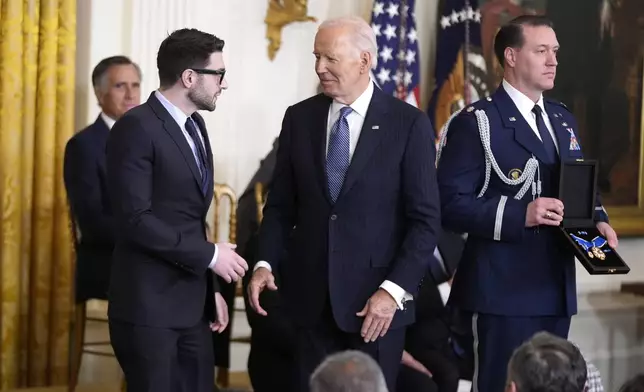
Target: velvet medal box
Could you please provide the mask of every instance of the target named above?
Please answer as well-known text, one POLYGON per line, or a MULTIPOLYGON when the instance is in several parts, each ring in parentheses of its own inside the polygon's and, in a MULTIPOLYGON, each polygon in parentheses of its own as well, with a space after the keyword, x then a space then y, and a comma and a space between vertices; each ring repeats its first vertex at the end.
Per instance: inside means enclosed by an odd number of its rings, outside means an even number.
POLYGON ((560 184, 559 197, 564 205, 564 217, 560 228, 569 244, 573 248, 577 259, 591 275, 620 274, 627 274, 631 270, 617 252, 608 245, 607 241, 598 231, 594 220, 597 185, 597 161, 591 160, 577 160, 563 163, 560 172, 560 184))

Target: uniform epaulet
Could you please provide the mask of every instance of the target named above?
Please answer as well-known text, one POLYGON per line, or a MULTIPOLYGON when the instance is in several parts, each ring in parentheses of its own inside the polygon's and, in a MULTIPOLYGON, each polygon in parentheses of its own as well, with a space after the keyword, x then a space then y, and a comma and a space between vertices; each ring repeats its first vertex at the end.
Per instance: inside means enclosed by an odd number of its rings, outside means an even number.
POLYGON ((476 110, 484 110, 490 105, 492 101, 492 97, 485 97, 487 98, 480 99, 477 101, 472 103, 462 110, 466 113, 471 113, 475 111, 476 110))
POLYGON ((567 106, 566 104, 561 101, 548 98, 544 98, 545 101, 551 104, 560 106, 564 108, 568 111, 570 112, 570 110, 567 106))

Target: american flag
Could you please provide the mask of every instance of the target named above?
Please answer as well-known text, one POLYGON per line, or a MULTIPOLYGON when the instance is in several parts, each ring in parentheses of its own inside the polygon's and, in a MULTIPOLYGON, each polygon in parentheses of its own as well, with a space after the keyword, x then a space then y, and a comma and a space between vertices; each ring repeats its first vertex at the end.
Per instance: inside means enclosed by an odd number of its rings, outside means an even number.
POLYGON ((440 12, 437 36, 436 60, 434 70, 434 89, 431 96, 428 109, 428 114, 438 133, 451 115, 456 111, 488 95, 486 63, 482 51, 481 24, 481 13, 478 6, 478 0, 444 0, 440 12))
POLYGON ((372 77, 383 92, 394 95, 418 108, 420 100, 420 73, 418 44, 414 8, 414 0, 400 0, 380 1, 374 1, 371 19, 371 25, 376 36, 378 48, 377 64, 372 70, 372 77))

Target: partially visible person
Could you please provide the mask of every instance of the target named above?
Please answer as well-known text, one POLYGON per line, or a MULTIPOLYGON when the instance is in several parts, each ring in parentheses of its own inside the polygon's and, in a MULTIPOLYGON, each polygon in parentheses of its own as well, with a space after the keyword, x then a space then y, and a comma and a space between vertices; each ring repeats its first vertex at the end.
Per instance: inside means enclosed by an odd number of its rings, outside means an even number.
POLYGON ((507 373, 506 392, 584 392, 587 380, 587 371, 586 362, 578 348, 567 340, 546 332, 539 332, 515 350, 507 367, 507 373))
POLYGON ((245 260, 235 253, 235 246, 227 243, 210 243, 206 236, 206 216, 212 202, 214 187, 213 156, 204 120, 198 110, 214 111, 220 94, 228 87, 223 56, 224 41, 211 34, 192 29, 180 29, 167 36, 160 45, 157 56, 160 86, 145 103, 129 111, 117 121, 108 139, 107 154, 108 187, 115 218, 116 238, 109 294, 109 325, 111 342, 118 361, 125 374, 128 392, 212 392, 214 385, 214 365, 211 330, 221 332, 226 328, 228 321, 227 304, 218 292, 213 272, 229 281, 239 281, 248 268, 245 260))
POLYGON ((383 373, 378 364, 371 356, 360 351, 354 350, 348 350, 329 355, 315 370, 310 377, 310 392, 388 392, 388 390, 383 373))
MULTIPOLYGON (((260 296, 259 300, 262 307, 267 312, 266 316, 259 315, 252 308, 248 294, 248 285, 252 274, 248 274, 243 277, 244 297, 246 314, 251 330, 251 346, 248 358, 248 370, 254 392, 271 392, 275 391, 290 392, 299 392, 296 368, 296 330, 284 307, 282 295, 279 291, 266 290, 260 296), (281 377, 274 377, 277 373, 281 377)), ((255 196, 254 184, 258 182, 263 184, 264 198, 269 187, 274 168, 278 143, 276 139, 270 152, 262 160, 259 168, 241 197, 238 206, 239 216, 238 225, 238 239, 246 239, 243 243, 239 242, 237 250, 242 257, 254 264, 257 260, 258 232, 259 224, 257 212, 263 205, 258 206, 255 196)), ((280 287, 282 279, 281 268, 274 270, 275 283, 280 287)))
POLYGON ((416 322, 407 327, 404 351, 399 375, 396 387, 397 392, 425 392, 429 391, 448 392, 456 392, 461 378, 458 358, 453 348, 451 341, 452 335, 450 322, 451 314, 445 305, 443 297, 440 292, 439 285, 449 281, 458 264, 465 242, 462 236, 444 230, 439 237, 439 242, 434 254, 435 261, 430 264, 434 266, 444 266, 440 268, 430 268, 422 280, 420 288, 416 298, 416 322))
POLYGON ((600 372, 597 368, 593 363, 586 361, 587 369, 587 375, 586 392, 604 392, 604 389, 600 372))
POLYGON ((75 299, 79 304, 90 299, 107 299, 112 254, 114 246, 114 226, 112 210, 109 201, 106 179, 106 159, 105 150, 110 129, 123 114, 140 103, 141 72, 138 66, 126 56, 113 56, 101 60, 95 67, 92 73, 92 84, 101 112, 93 123, 76 134, 67 142, 64 158, 64 181, 70 206, 72 218, 77 230, 75 299))
POLYGON ((644 373, 640 373, 626 382, 620 387, 619 392, 644 392, 644 373))

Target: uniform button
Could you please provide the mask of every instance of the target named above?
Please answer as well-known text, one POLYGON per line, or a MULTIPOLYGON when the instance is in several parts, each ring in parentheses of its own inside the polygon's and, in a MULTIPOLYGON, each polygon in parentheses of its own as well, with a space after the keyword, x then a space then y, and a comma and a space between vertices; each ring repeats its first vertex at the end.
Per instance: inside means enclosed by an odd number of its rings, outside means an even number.
POLYGON ((337 219, 337 215, 333 214, 330 218, 335 221, 337 219))

